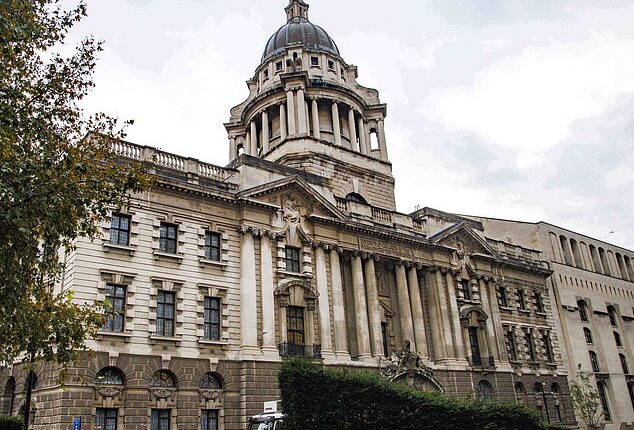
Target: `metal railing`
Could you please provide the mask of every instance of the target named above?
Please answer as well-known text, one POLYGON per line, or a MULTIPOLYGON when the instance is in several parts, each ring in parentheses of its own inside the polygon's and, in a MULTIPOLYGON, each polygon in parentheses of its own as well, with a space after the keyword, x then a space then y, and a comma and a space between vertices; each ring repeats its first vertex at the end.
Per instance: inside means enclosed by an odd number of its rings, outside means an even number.
POLYGON ((321 345, 317 344, 309 345, 297 344, 286 342, 278 344, 278 348, 280 356, 295 357, 305 357, 319 359, 321 358, 321 345))

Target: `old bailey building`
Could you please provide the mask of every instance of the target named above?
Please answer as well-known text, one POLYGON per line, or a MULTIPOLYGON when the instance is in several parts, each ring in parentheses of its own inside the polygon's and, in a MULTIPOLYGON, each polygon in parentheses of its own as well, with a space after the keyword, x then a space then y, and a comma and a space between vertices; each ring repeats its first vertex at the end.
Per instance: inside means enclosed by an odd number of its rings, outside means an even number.
MULTIPOLYGON (((102 241, 78 240, 77 249, 68 255, 63 284, 74 290, 77 301, 110 301, 105 325, 89 346, 96 354, 74 368, 64 388, 58 384, 55 366, 38 366, 31 414, 34 429, 66 429, 79 416, 84 429, 245 429, 248 416, 261 412, 263 402, 279 398, 276 379, 280 361, 287 356, 307 356, 331 366, 380 370, 407 343, 420 357, 424 368, 410 382, 420 389, 442 391, 451 396, 520 402, 538 409, 551 422, 574 426, 575 420, 570 401, 568 376, 571 372, 550 276, 553 272, 538 243, 517 244, 506 231, 497 238, 488 232, 488 221, 425 208, 408 215, 397 211, 388 140, 384 128, 387 108, 376 91, 357 83, 358 68, 345 62, 335 43, 322 28, 309 21, 307 3, 291 0, 285 10, 288 21, 269 38, 253 77, 248 81, 249 97, 232 109, 226 125, 230 163, 226 168, 124 141, 114 148, 123 159, 142 160, 156 182, 150 190, 134 197, 130 206, 114 212, 103 226, 102 241)), ((1 375, 0 411, 15 413, 24 407, 25 373, 18 365, 1 375)), ((624 339, 632 333, 630 320, 620 320, 624 339)))

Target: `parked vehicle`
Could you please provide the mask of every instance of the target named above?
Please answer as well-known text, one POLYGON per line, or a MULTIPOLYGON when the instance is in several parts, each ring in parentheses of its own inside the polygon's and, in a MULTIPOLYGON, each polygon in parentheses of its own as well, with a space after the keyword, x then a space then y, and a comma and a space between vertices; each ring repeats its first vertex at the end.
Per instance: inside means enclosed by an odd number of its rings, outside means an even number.
POLYGON ((264 410, 262 414, 255 415, 249 418, 249 425, 248 430, 283 430, 283 422, 284 416, 281 409, 281 401, 270 401, 264 402, 264 410))

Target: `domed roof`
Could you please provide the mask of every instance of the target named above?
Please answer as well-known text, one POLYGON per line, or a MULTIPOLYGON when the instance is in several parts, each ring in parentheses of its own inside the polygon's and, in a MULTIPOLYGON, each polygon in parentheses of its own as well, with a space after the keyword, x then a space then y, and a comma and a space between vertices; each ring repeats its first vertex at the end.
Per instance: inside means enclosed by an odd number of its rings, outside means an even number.
POLYGON ((298 46, 302 46, 309 50, 331 53, 340 56, 339 51, 336 44, 323 28, 310 22, 307 17, 307 13, 308 5, 300 0, 292 0, 286 9, 288 22, 277 30, 269 39, 266 45, 262 58, 262 63, 276 55, 283 52, 287 47, 298 46))

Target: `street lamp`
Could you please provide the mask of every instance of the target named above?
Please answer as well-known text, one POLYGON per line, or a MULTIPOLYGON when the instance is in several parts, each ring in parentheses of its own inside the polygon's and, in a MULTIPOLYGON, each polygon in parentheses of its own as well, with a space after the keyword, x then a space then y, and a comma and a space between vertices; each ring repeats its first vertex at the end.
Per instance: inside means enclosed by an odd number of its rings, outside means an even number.
POLYGON ((542 388, 541 393, 542 391, 542 397, 544 406, 544 410, 547 420, 547 421, 550 425, 550 420, 547 407, 547 403, 545 393, 546 383, 544 382, 542 382, 542 388))

